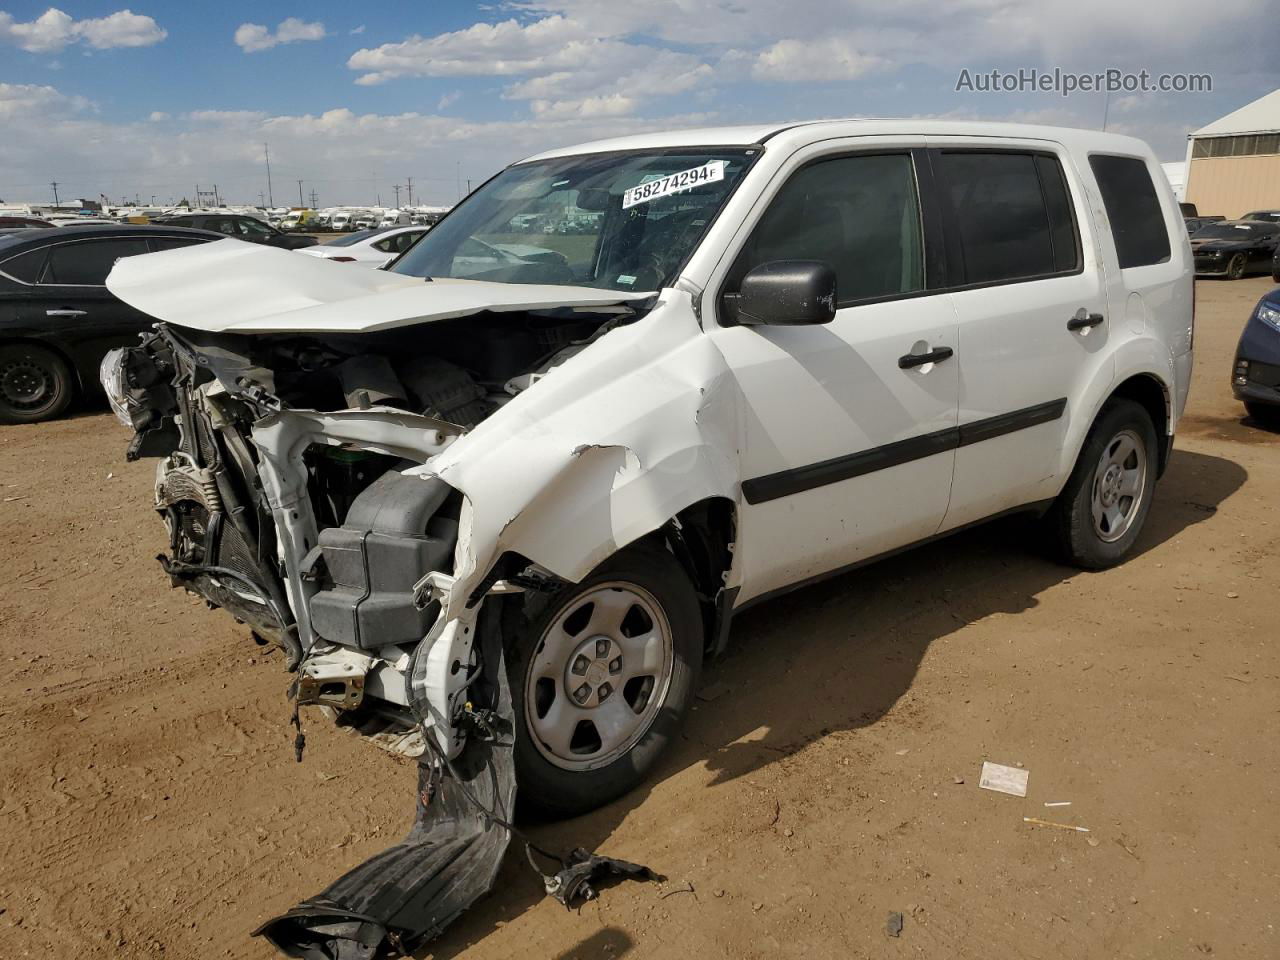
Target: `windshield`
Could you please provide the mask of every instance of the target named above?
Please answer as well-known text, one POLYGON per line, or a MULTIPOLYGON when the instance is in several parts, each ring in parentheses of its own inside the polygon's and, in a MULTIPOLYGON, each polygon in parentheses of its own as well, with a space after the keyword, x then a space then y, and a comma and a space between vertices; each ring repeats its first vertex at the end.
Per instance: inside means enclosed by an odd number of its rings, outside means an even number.
POLYGON ((1222 224, 1218 223, 1205 226, 1196 231, 1192 236, 1196 239, 1242 240, 1248 240, 1267 232, 1253 225, 1239 224, 1222 224))
POLYGON ((759 149, 688 149, 645 153, 584 155, 511 166, 479 189, 397 261, 390 271, 412 276, 595 287, 639 291, 657 291, 674 276, 759 149))

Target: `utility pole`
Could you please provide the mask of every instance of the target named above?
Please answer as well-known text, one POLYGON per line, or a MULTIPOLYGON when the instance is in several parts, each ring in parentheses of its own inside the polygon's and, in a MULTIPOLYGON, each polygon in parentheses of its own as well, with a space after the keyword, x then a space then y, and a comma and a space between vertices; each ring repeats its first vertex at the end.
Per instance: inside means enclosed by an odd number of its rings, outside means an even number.
POLYGON ((413 206, 412 185, 412 177, 407 177, 408 204, 411 208, 413 206))
POLYGON ((310 203, 312 209, 318 209, 318 197, 314 187, 309 194, 310 203))
POLYGON ((58 185, 57 181, 51 182, 51 186, 53 190, 55 202, 55 207, 59 206, 59 201, 57 189, 58 185))
POLYGON ((272 185, 269 158, 269 149, 268 144, 264 143, 264 154, 266 162, 266 168, 268 184, 268 191, 267 198, 270 206, 274 206, 272 194, 272 185))
POLYGON ((265 205, 266 199, 264 194, 260 190, 259 194, 260 200, 260 206, 265 205))
POLYGON ((299 207, 305 207, 305 204, 303 196, 303 190, 302 186, 303 182, 300 178, 297 182, 299 191, 299 207))
POLYGON ((222 208, 222 202, 218 192, 218 188, 215 182, 213 186, 214 197, 215 201, 215 208, 222 208))
POLYGON ((392 186, 395 193, 395 205, 397 209, 400 207, 400 194, 401 186, 397 184, 392 186))
POLYGON ((472 181, 469 177, 467 180, 467 195, 469 195, 472 189, 471 184, 472 186, 472 181))

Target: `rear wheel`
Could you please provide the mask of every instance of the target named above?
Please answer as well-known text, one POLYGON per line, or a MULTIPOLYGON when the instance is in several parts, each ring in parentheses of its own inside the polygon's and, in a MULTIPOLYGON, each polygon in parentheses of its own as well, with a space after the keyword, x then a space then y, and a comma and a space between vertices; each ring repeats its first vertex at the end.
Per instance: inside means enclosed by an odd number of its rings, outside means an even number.
POLYGON ((552 594, 527 596, 522 610, 509 610, 506 628, 517 731, 515 760, 522 801, 544 815, 563 817, 580 814, 617 798, 643 781, 680 728, 692 698, 701 663, 703 628, 696 595, 682 567, 660 546, 646 542, 619 551, 580 583, 552 594))
POLYGON ((36 345, 22 344, 0 345, 0 423, 33 423, 58 417, 68 408, 74 396, 74 381, 69 367, 63 359, 48 349, 36 345))
POLYGON ((1154 491, 1157 463, 1157 437, 1148 411, 1134 401, 1120 398, 1111 400, 1100 413, 1086 439, 1070 478, 1046 518, 1058 554, 1067 562, 1088 569, 1102 569, 1120 563, 1129 555, 1146 519, 1154 491))
POLYGON ((1245 274, 1246 264, 1246 258, 1244 254, 1236 254, 1229 261, 1226 273, 1227 279, 1236 280, 1243 278, 1245 274))

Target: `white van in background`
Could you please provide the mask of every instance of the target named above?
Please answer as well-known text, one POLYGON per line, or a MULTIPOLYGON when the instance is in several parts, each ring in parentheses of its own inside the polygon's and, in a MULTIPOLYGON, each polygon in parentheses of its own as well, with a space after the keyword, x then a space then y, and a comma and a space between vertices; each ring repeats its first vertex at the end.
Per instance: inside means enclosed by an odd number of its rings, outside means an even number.
POLYGON ((399 210, 391 210, 384 213, 379 224, 380 227, 389 227, 405 225, 409 225, 411 222, 410 214, 405 211, 399 210))

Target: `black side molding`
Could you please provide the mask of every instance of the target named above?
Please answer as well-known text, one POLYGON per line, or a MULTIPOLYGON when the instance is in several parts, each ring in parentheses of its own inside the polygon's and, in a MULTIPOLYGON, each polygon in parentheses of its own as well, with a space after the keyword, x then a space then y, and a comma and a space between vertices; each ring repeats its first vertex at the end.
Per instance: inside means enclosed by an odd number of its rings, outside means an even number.
POLYGON ((1059 419, 1065 411, 1067 398, 1055 400, 951 428, 906 439, 856 453, 743 481, 742 490, 746 503, 754 505, 878 471, 1059 419))

